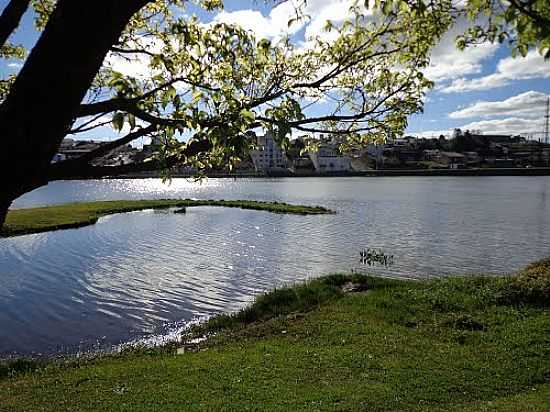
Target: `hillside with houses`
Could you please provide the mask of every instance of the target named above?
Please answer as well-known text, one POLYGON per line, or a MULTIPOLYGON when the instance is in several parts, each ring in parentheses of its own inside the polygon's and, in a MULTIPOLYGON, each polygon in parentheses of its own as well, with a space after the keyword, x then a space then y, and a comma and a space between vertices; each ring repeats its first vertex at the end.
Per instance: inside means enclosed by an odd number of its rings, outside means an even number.
MULTIPOLYGON (((329 175, 362 172, 377 170, 421 170, 533 168, 550 166, 550 145, 536 140, 530 140, 518 135, 503 135, 475 133, 456 129, 451 138, 421 138, 409 136, 388 141, 382 144, 369 144, 353 148, 345 144, 345 140, 337 135, 301 136, 291 141, 285 151, 271 132, 260 135, 249 133, 248 138, 253 149, 235 168, 232 173, 236 175, 266 175, 270 176, 287 175, 329 175)), ((147 161, 164 143, 158 137, 139 149, 129 145, 120 147, 95 162, 99 165, 112 166, 147 161)), ((65 139, 53 162, 76 158, 100 147, 108 142, 65 139)), ((197 171, 190 167, 180 167, 173 170, 175 175, 192 175, 197 171)), ((221 175, 225 171, 216 171, 221 175)))

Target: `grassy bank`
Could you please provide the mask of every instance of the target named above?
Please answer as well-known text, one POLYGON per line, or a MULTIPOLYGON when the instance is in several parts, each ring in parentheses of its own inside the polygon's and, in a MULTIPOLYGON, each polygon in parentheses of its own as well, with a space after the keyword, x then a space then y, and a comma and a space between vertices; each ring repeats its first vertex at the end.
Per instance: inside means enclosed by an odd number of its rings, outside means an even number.
POLYGON ((102 201, 66 204, 46 207, 10 210, 3 228, 0 232, 0 236, 11 236, 63 229, 74 228, 95 224, 100 217, 110 214, 150 209, 158 209, 176 207, 211 206, 217 206, 267 211, 277 213, 307 215, 316 214, 328 214, 334 212, 322 207, 297 205, 275 202, 252 201, 196 200, 185 199, 183 200, 140 200, 102 201))
POLYGON ((48 411, 71 410, 77 411, 226 410, 481 411, 549 411, 550 404, 550 259, 530 266, 517 276, 504 278, 486 277, 455 278, 436 281, 408 282, 358 276, 335 275, 294 287, 280 289, 259 297, 255 304, 235 315, 216 318, 194 330, 194 334, 217 332, 202 344, 183 344, 185 353, 178 355, 175 347, 140 351, 62 366, 50 365, 36 370, 24 362, 11 369, 5 366, 0 383, 0 410, 15 411, 43 410, 48 411), (350 284, 361 285, 356 292, 344 293, 350 284))

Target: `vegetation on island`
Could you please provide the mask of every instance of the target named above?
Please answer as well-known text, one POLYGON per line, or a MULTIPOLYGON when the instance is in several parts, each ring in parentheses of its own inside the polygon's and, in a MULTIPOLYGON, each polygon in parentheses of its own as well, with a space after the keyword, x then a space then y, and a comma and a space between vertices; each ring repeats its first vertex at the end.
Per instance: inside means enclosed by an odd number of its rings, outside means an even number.
POLYGON ((13 411, 104 410, 136 411, 157 409, 172 410, 238 410, 469 411, 548 411, 550 390, 550 258, 533 264, 513 276, 499 277, 473 276, 424 281, 400 281, 356 275, 333 275, 294 286, 281 288, 259 296, 254 304, 233 315, 223 315, 193 329, 181 344, 157 349, 137 349, 99 358, 69 360, 67 364, 20 361, 0 367, 0 409, 13 411), (192 339, 205 333, 210 334, 207 340, 198 344, 192 339))
POLYGON ((198 206, 215 206, 246 209, 253 210, 267 211, 273 213, 288 214, 307 215, 330 214, 334 214, 335 212, 324 207, 318 206, 295 205, 282 202, 255 201, 249 200, 193 200, 187 199, 181 201, 183 206, 189 207, 198 206))
POLYGON ((4 227, 0 230, 0 236, 11 236, 80 227, 95 224, 100 217, 111 214, 151 209, 158 209, 179 207, 178 213, 182 213, 185 207, 202 206, 214 206, 227 207, 266 211, 274 213, 306 215, 327 214, 335 213, 330 210, 319 206, 294 205, 281 202, 271 202, 244 200, 196 200, 186 199, 180 200, 163 199, 159 200, 126 200, 83 202, 41 207, 9 210, 4 227))

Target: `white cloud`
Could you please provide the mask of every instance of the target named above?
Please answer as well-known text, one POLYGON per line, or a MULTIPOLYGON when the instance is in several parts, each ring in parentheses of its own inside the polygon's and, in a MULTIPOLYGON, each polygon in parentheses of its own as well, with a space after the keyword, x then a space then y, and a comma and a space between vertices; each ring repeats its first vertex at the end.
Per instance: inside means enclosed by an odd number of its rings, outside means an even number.
MULTIPOLYGON (((149 55, 141 53, 127 53, 123 54, 113 53, 109 53, 105 60, 104 65, 127 76, 133 77, 139 79, 150 77, 154 74, 149 66, 151 59, 149 55)), ((141 38, 137 43, 128 45, 129 48, 144 49, 148 52, 153 53, 161 53, 163 46, 162 42, 160 40, 149 38, 141 38)))
POLYGON ((213 21, 239 25, 245 29, 253 32, 257 38, 277 39, 287 35, 293 35, 305 27, 304 40, 307 41, 318 36, 325 40, 329 40, 336 36, 335 32, 328 33, 323 30, 328 19, 335 24, 341 23, 351 16, 350 7, 354 4, 354 0, 308 0, 302 8, 301 13, 306 17, 298 20, 289 26, 288 24, 290 20, 297 17, 296 7, 302 5, 302 0, 290 0, 282 3, 273 8, 266 17, 258 10, 246 9, 229 12, 223 11, 216 15, 213 21))
POLYGON ((314 0, 312 1, 308 1, 305 14, 309 15, 311 19, 305 30, 305 36, 306 41, 319 36, 325 40, 329 40, 335 36, 336 36, 336 31, 332 33, 323 31, 327 21, 330 21, 337 26, 353 16, 350 11, 354 1, 346 0, 335 1, 325 0, 314 0))
POLYGON ((525 58, 518 58, 508 57, 500 60, 497 66, 495 73, 482 77, 470 79, 461 78, 453 81, 451 85, 442 89, 443 93, 464 92, 471 91, 486 90, 505 86, 516 80, 522 80, 540 78, 550 78, 550 63, 546 62, 542 56, 535 51, 530 51, 525 58))
MULTIPOLYGON (((540 132, 542 125, 540 119, 527 118, 515 116, 501 119, 492 119, 473 122, 461 125, 457 127, 463 131, 469 130, 479 132, 485 134, 504 134, 509 135, 522 134, 522 135, 540 132)), ((447 130, 431 130, 416 132, 407 132, 407 134, 421 138, 437 138, 442 134, 447 138, 451 137, 453 130, 448 128, 447 130)))
POLYGON ((426 139, 434 138, 438 138, 442 135, 448 138, 452 135, 452 130, 446 129, 448 130, 431 130, 415 132, 407 132, 406 135, 409 135, 414 136, 420 138, 428 138, 426 139))
POLYGON ((458 50, 455 43, 456 37, 467 29, 471 23, 464 20, 460 20, 446 33, 438 44, 434 48, 431 55, 431 61, 429 66, 424 72, 428 78, 437 82, 442 81, 455 79, 467 75, 480 73, 482 68, 482 62, 487 59, 493 56, 499 46, 495 44, 487 43, 469 47, 463 51, 458 50))
POLYGON ((486 120, 466 124, 460 127, 461 130, 477 130, 487 134, 525 134, 539 131, 540 127, 540 121, 533 119, 526 118, 510 117, 511 118, 486 120))
POLYGON ((113 70, 121 73, 127 76, 133 77, 138 79, 147 77, 150 72, 149 65, 149 57, 141 56, 138 57, 134 56, 123 57, 118 55, 111 54, 106 57, 106 65, 113 70))
POLYGON ((22 63, 13 62, 8 64, 7 63, 7 67, 14 69, 19 69, 23 66, 22 63))
POLYGON ((518 58, 508 57, 501 60, 498 64, 497 71, 505 75, 512 80, 518 78, 524 79, 537 78, 545 78, 550 77, 550 65, 537 51, 533 50, 529 52, 525 58, 518 58))
MULTIPOLYGON (((236 24, 255 33, 256 37, 261 38, 277 39, 286 34, 294 34, 304 28, 304 39, 300 46, 306 48, 312 44, 312 40, 318 37, 325 41, 334 40, 337 35, 337 31, 325 32, 324 28, 328 19, 336 26, 352 16, 349 8, 356 2, 352 0, 308 0, 302 12, 308 17, 307 21, 301 20, 288 27, 288 21, 292 18, 296 17, 295 6, 302 2, 298 0, 285 2, 273 8, 267 17, 258 11, 249 9, 230 12, 223 11, 216 16, 214 21, 236 24)), ((455 24, 452 28, 434 48, 430 65, 425 71, 426 76, 435 81, 453 80, 466 75, 481 73, 483 61, 493 56, 500 45, 488 43, 469 47, 464 52, 457 49, 455 43, 456 37, 467 29, 472 23, 464 19, 455 24)))
POLYGON ((288 23, 290 19, 296 16, 295 7, 292 0, 282 3, 271 10, 268 16, 264 16, 261 12, 255 10, 247 9, 239 10, 231 12, 222 11, 215 16, 214 22, 239 25, 246 30, 252 31, 257 38, 267 38, 271 39, 295 33, 303 27, 303 22, 297 22, 289 26, 288 23))
POLYGON ((454 80, 451 85, 444 87, 441 91, 444 93, 449 93, 462 92, 482 90, 487 90, 504 86, 509 84, 509 80, 503 76, 499 74, 490 75, 475 79, 467 79, 463 78, 454 80))
POLYGON ((542 118, 545 105, 548 98, 547 94, 534 91, 528 91, 501 101, 479 101, 463 109, 450 113, 449 117, 456 119, 483 117, 508 116, 516 116, 520 115, 526 117, 535 117, 542 118))

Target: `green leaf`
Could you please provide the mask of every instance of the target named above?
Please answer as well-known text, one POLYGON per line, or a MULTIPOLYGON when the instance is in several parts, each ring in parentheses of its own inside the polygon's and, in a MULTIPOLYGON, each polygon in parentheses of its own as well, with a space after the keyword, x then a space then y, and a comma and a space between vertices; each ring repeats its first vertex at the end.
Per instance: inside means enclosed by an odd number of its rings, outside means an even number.
POLYGON ((193 103, 198 103, 203 97, 203 95, 201 91, 198 90, 193 93, 192 98, 193 103))
POLYGON ((131 130, 135 129, 136 125, 136 119, 134 115, 129 113, 127 116, 128 121, 131 130))
POLYGON ((251 122, 255 120, 255 113, 247 109, 243 109, 240 111, 240 115, 247 121, 251 121, 251 122))
POLYGON ((112 122, 113 127, 115 130, 120 132, 122 129, 124 125, 124 114, 120 112, 118 112, 113 115, 112 122))

